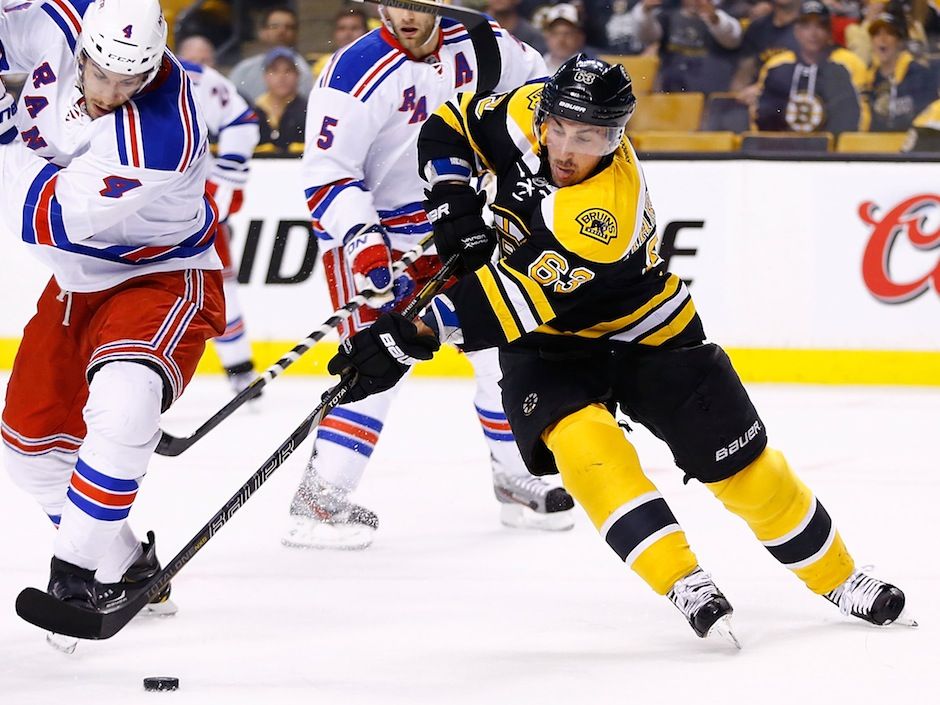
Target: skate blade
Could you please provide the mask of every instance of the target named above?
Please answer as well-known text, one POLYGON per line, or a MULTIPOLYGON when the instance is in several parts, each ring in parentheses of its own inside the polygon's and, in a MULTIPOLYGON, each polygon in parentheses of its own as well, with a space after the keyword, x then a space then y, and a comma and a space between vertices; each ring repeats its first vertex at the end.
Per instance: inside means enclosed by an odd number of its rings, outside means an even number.
POLYGON ((46 641, 51 647, 60 652, 69 655, 75 652, 78 643, 78 639, 74 637, 48 632, 46 635, 46 641))
POLYGON ((146 618, 153 617, 167 617, 175 615, 178 611, 178 607, 170 598, 164 601, 157 603, 148 603, 138 615, 138 618, 142 617, 146 618))
POLYGON ((901 613, 898 618, 884 626, 896 625, 914 628, 918 627, 919 625, 915 618, 904 609, 901 613))
POLYGON ((337 550, 362 550, 370 546, 374 539, 375 529, 361 525, 334 525, 302 517, 293 518, 291 525, 280 542, 284 545, 291 548, 337 550))
POLYGON ((500 503, 500 520, 503 525, 512 528, 548 531, 565 531, 574 528, 574 521, 573 510, 548 513, 539 513, 524 505, 516 504, 500 503))
POLYGON ((736 649, 741 650, 742 646, 733 631, 731 623, 732 614, 726 614, 718 619, 712 626, 706 634, 706 638, 716 635, 721 637, 734 646, 736 649))

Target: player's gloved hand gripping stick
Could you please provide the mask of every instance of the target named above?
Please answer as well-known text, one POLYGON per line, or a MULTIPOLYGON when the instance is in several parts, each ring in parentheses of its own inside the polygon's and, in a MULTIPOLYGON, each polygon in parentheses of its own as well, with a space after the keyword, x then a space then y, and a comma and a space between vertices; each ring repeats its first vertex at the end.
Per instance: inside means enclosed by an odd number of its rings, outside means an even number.
MULTIPOLYGON (((373 292, 364 292, 357 295, 335 312, 318 328, 301 341, 275 363, 264 371, 244 389, 235 396, 189 436, 177 437, 163 431, 156 449, 156 454, 175 457, 181 454, 205 436, 246 402, 257 396, 261 389, 277 377, 331 331, 348 318, 360 307, 367 304, 372 296, 373 292)), ((429 234, 413 248, 402 255, 401 259, 392 265, 392 281, 404 275, 408 266, 421 257, 431 242, 433 234, 429 234)))
MULTIPOLYGON (((248 480, 197 533, 135 597, 109 613, 81 608, 56 599, 44 591, 34 588, 26 588, 17 596, 16 609, 18 616, 38 627, 62 635, 95 640, 109 638, 118 632, 151 600, 162 591, 165 587, 195 555, 294 451, 357 383, 356 372, 348 372, 323 397, 322 401, 301 423, 248 480)), ((416 317, 451 277, 457 264, 457 257, 448 260, 434 278, 429 281, 403 311, 401 316, 410 319, 416 317)), ((427 358, 430 358, 432 346, 428 346, 427 358)))

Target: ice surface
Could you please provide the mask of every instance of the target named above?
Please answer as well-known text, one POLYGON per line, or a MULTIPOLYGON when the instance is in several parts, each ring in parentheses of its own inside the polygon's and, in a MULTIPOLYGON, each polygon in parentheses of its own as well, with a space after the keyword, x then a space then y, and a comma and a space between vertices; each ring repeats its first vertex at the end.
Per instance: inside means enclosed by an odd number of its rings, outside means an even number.
MULTIPOLYGON (((0 472, 0 556, 0 702, 18 705, 140 703, 208 704, 561 703, 745 703, 794 705, 927 702, 936 697, 940 576, 936 541, 940 470, 937 448, 940 389, 755 386, 751 389, 772 438, 829 509, 859 563, 876 563, 876 574, 904 588, 921 627, 880 629, 844 618, 772 560, 745 528, 696 483, 684 487, 665 446, 641 429, 631 435, 650 474, 669 500, 699 557, 736 608, 736 627, 744 651, 697 639, 672 605, 653 593, 615 558, 580 511, 575 530, 562 534, 525 533, 500 527, 490 484, 486 450, 472 407, 471 382, 415 379, 403 388, 357 498, 380 515, 376 544, 363 553, 300 551, 280 546, 288 504, 310 446, 304 445, 183 571, 174 584, 177 617, 133 623, 110 641, 81 643, 72 657, 51 650, 41 632, 15 617, 14 598, 24 585, 44 586, 54 532, 38 508, 0 472), (144 693, 141 679, 154 675, 179 676, 182 688, 176 693, 144 693)), ((177 459, 155 458, 130 519, 138 532, 156 529, 159 553, 166 561, 211 516, 315 404, 326 378, 285 378, 268 387, 257 414, 241 411, 177 459)), ((164 421, 168 431, 185 436, 224 402, 228 391, 222 378, 200 377, 164 421)))

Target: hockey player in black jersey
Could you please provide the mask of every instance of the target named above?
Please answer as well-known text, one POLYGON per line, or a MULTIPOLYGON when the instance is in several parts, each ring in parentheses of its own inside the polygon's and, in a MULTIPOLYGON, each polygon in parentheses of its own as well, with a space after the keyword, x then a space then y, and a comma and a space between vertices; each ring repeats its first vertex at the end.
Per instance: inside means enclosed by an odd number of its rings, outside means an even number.
POLYGON ((623 130, 637 102, 624 69, 580 56, 567 61, 547 83, 530 83, 508 93, 477 96, 462 94, 439 110, 423 127, 419 144, 420 169, 431 187, 426 205, 440 256, 460 255, 463 270, 457 283, 438 297, 416 324, 390 313, 345 343, 328 368, 335 374, 354 367, 360 377, 350 396, 360 398, 393 386, 413 361, 430 358, 443 340, 470 348, 499 347, 504 407, 528 469, 535 475, 560 473, 564 486, 580 503, 610 547, 658 593, 669 596, 700 638, 719 632, 737 643, 731 630, 732 606, 699 563, 670 507, 642 470, 636 453, 613 417, 617 407, 667 443, 684 475, 704 483, 728 510, 744 519, 772 556, 792 570, 812 591, 826 597, 844 612, 875 624, 915 623, 903 615, 904 593, 858 570, 826 509, 792 471, 782 453, 768 447, 765 427, 722 348, 705 340, 702 324, 686 286, 663 266, 655 217, 641 167, 623 130), (482 198, 470 186, 470 178, 486 171, 497 175, 494 204, 501 258, 490 261, 497 239, 481 219, 482 198))

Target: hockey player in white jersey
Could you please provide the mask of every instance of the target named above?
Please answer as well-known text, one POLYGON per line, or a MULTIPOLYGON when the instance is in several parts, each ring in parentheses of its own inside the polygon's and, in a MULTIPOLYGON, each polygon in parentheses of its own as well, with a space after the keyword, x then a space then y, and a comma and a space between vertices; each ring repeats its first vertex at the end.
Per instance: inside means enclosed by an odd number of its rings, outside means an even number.
POLYGON ((201 106, 210 136, 216 140, 217 152, 207 182, 207 190, 215 201, 218 210, 220 225, 215 245, 222 261, 226 317, 226 329, 222 336, 214 339, 215 348, 235 393, 245 388, 255 377, 250 344, 238 295, 237 273, 231 259, 228 217, 238 212, 242 206, 244 189, 248 179, 251 158, 260 138, 257 114, 238 93, 233 83, 212 67, 190 60, 190 50, 194 59, 202 56, 202 48, 195 41, 185 40, 180 44, 177 55, 193 84, 197 100, 201 106))
MULTIPOLYGON (((376 292, 368 301, 378 307, 399 306, 441 266, 437 256, 421 257, 404 277, 391 281, 391 263, 432 230, 423 208, 423 183, 417 171, 417 137, 424 120, 458 91, 505 90, 546 75, 541 56, 491 21, 499 55, 480 52, 464 25, 452 19, 383 6, 380 10, 384 24, 335 54, 309 97, 303 175, 314 230, 319 238, 333 307, 338 308, 359 292, 376 292)), ((370 544, 378 524, 375 514, 349 500, 378 441, 393 395, 387 393, 336 408, 318 427, 312 457, 290 507, 290 525, 283 542, 290 546, 325 548, 364 548, 370 544)), ((501 521, 508 526, 557 530, 571 528, 573 501, 566 491, 527 474, 500 403, 498 361, 491 351, 469 355, 477 378, 476 409, 491 456, 494 492, 501 506, 501 521)), ((339 330, 344 338, 369 325, 380 311, 376 308, 361 308, 339 330)))
POLYGON ((7 389, 2 428, 4 464, 15 483, 32 495, 57 527, 48 590, 54 598, 101 611, 129 597, 159 569, 152 538, 142 545, 126 522, 158 439, 160 414, 178 398, 190 380, 207 341, 225 330, 220 261, 212 245, 218 221, 212 201, 204 195, 207 172, 207 131, 184 69, 165 48, 166 26, 158 0, 49 0, 15 5, 0 13, 0 73, 28 74, 17 105, 0 85, 0 217, 9 231, 54 272, 24 333, 7 389))

